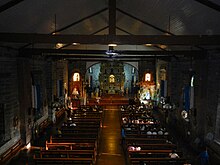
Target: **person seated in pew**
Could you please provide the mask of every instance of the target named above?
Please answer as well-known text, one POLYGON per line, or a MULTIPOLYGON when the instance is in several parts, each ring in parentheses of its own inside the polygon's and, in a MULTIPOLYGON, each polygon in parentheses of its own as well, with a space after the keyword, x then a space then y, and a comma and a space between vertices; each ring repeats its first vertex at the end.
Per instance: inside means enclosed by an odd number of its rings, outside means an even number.
POLYGON ((141 126, 143 127, 139 126, 141 127, 140 130, 143 131, 145 130, 145 125, 141 126))
POLYGON ((164 135, 168 135, 170 134, 166 131, 165 133, 164 131, 164 135))
POLYGON ((163 132, 161 128, 158 132, 158 135, 163 135, 163 132))
POLYGON ((179 156, 175 151, 174 149, 172 152, 172 153, 169 154, 170 158, 179 158, 179 156))
POLYGON ((147 135, 152 135, 152 133, 149 129, 149 131, 147 131, 147 135))
POLYGON ((131 145, 133 146, 128 146, 128 151, 140 151, 142 149, 140 148, 142 147, 138 146, 133 145, 135 146, 131 145))
POLYGON ((125 117, 122 118, 123 124, 126 124, 127 122, 127 118, 125 117))
POLYGON ((152 135, 157 135, 157 131, 155 127, 152 132, 152 135))
POLYGON ((75 127, 77 125, 74 123, 70 123, 70 127, 75 127))
POLYGON ((63 122, 62 126, 68 126, 67 122, 63 122))

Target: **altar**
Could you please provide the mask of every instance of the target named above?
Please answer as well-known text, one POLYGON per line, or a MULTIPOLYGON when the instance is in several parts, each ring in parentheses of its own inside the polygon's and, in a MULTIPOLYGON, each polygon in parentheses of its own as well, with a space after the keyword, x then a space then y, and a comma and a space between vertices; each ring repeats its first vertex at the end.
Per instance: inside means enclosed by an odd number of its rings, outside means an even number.
POLYGON ((124 73, 124 67, 123 63, 119 62, 112 62, 108 63, 104 62, 101 64, 99 78, 100 85, 100 89, 101 89, 103 94, 121 94, 124 89, 125 76, 124 73))

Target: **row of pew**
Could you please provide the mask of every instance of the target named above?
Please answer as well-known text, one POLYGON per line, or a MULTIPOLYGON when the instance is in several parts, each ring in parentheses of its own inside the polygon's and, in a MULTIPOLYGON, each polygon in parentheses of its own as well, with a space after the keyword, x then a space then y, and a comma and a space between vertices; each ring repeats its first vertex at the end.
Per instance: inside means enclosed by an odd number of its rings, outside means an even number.
POLYGON ((64 122, 62 124, 57 134, 51 136, 49 141, 46 142, 45 147, 40 148, 39 152, 35 153, 33 157, 35 164, 69 164, 90 165, 94 165, 96 162, 97 153, 99 142, 100 133, 102 125, 102 111, 95 111, 89 107, 82 107, 76 110, 71 110, 71 112, 68 112, 68 119, 64 122))
POLYGON ((125 137, 123 146, 127 157, 128 158, 127 162, 131 165, 160 164, 176 164, 174 165, 183 164, 187 161, 183 156, 182 152, 178 151, 177 146, 171 142, 171 138, 168 132, 165 128, 161 126, 160 122, 155 118, 153 114, 153 110, 141 108, 134 106, 129 105, 129 106, 121 111, 122 127, 125 133, 125 137))

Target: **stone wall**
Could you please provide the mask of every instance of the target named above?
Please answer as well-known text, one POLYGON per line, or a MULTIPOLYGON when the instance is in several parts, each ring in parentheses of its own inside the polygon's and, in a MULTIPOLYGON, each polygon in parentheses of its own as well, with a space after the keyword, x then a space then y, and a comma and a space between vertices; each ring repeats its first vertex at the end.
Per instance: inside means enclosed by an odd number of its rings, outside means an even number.
POLYGON ((47 87, 48 99, 49 115, 49 119, 52 120, 52 103, 57 101, 57 99, 59 99, 61 104, 64 104, 65 100, 65 94, 67 93, 68 89, 68 61, 62 60, 55 61, 51 59, 47 59, 46 67, 47 73, 47 87), (58 80, 61 84, 62 82, 62 88, 60 92, 61 95, 59 97, 58 90, 58 84, 59 86, 58 80))
POLYGON ((183 58, 173 59, 169 64, 169 80, 168 87, 170 90, 171 102, 175 103, 176 107, 175 111, 170 113, 170 122, 172 125, 176 121, 175 125, 179 135, 189 139, 193 145, 198 145, 194 143, 205 143, 210 142, 210 138, 214 137, 215 132, 216 128, 216 121, 217 111, 219 92, 219 72, 220 68, 219 66, 220 60, 219 56, 212 52, 209 52, 206 56, 202 56, 195 58, 183 58), (183 88, 185 84, 190 83, 190 79, 191 75, 195 75, 194 84, 194 106, 189 112, 189 122, 183 120, 181 116, 181 112, 184 108, 183 103, 183 88), (189 130, 190 134, 187 134, 189 130))
POLYGON ((21 120, 22 121, 20 126, 21 130, 21 137, 23 141, 24 144, 26 144, 31 141, 31 126, 33 125, 34 115, 33 117, 32 101, 32 97, 31 93, 32 88, 31 73, 31 60, 32 59, 28 58, 19 57, 18 59, 17 57, 18 65, 18 80, 17 85, 18 83, 19 102, 20 103, 19 112, 21 120))
POLYGON ((220 103, 219 101, 220 91, 220 57, 219 59, 220 53, 210 52, 209 56, 208 65, 208 69, 207 82, 208 80, 207 87, 207 116, 206 120, 207 120, 206 134, 210 132, 214 134, 216 128, 218 131, 220 128, 220 123, 217 125, 216 126, 217 108, 220 103))
POLYGON ((18 87, 18 82, 17 63, 16 58, 17 52, 11 49, 8 49, 0 48, 0 77, 1 75, 0 82, 0 104, 2 104, 2 108, 1 119, 4 119, 0 121, 1 135, 1 142, 0 155, 4 152, 17 142, 20 138, 20 128, 21 120, 19 112, 19 108, 18 87))
POLYGON ((33 139, 34 126, 42 123, 43 121, 48 119, 48 114, 51 109, 51 104, 53 100, 57 93, 57 81, 60 80, 62 81, 63 89, 62 93, 64 99, 64 93, 65 89, 68 90, 68 61, 53 61, 44 57, 40 55, 33 55, 24 56, 18 55, 18 52, 14 50, 1 48, 0 51, 0 77, 1 75, 0 84, 0 110, 1 116, 0 125, 1 131, 0 138, 1 142, 0 155, 6 151, 19 140, 22 140, 23 144, 27 144, 29 142, 33 139), (39 91, 39 96, 40 100, 38 107, 34 107, 33 102, 33 87, 38 85, 39 91))

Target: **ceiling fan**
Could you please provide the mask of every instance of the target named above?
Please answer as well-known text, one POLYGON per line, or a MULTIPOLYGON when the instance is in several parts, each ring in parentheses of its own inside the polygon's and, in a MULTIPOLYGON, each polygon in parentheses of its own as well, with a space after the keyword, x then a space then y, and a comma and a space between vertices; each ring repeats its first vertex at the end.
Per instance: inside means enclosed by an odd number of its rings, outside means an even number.
POLYGON ((119 53, 118 51, 114 50, 115 45, 113 46, 109 44, 109 48, 105 53, 108 57, 113 58, 118 57, 119 53))

